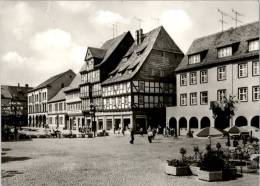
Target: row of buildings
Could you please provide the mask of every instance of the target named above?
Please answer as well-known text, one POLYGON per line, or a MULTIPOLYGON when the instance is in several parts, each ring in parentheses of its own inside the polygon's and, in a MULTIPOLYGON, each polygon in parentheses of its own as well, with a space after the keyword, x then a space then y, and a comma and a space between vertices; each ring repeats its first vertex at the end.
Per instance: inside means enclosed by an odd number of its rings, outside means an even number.
POLYGON ((214 126, 220 128, 228 127, 221 121, 214 120, 210 108, 210 103, 219 100, 224 96, 235 95, 239 101, 233 117, 231 123, 239 126, 246 125, 254 126, 259 128, 259 100, 260 96, 259 81, 259 21, 197 39, 193 41, 185 56, 162 26, 144 34, 142 29, 137 30, 134 38, 129 31, 107 41, 100 48, 88 47, 82 67, 78 73, 69 70, 50 78, 36 87, 28 91, 28 125, 36 127, 47 127, 74 130, 78 130, 82 127, 90 126, 94 119, 97 123, 97 129, 116 130, 124 128, 145 129, 149 127, 167 126, 178 129, 179 135, 183 129, 199 129, 208 126, 214 126), (91 113, 91 105, 95 105, 95 118, 91 113))

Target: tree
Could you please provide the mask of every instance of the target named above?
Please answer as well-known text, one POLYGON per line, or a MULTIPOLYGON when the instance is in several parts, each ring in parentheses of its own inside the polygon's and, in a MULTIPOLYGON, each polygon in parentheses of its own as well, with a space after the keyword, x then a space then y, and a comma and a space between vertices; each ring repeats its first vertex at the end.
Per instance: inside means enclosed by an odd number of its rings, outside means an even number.
POLYGON ((227 98, 226 96, 222 96, 221 100, 219 101, 215 101, 211 103, 211 108, 213 115, 213 117, 216 121, 216 118, 221 118, 221 120, 227 123, 229 127, 229 122, 232 117, 233 117, 235 113, 234 113, 236 106, 235 108, 236 103, 238 103, 237 99, 235 98, 236 97, 231 95, 227 98))

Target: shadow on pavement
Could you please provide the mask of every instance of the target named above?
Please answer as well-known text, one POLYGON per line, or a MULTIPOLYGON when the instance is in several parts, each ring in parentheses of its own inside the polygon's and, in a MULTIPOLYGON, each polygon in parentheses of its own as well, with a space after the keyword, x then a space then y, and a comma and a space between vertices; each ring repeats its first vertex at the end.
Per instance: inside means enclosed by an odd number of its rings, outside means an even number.
POLYGON ((8 148, 2 148, 2 151, 10 151, 12 149, 8 148))
POLYGON ((2 158, 1 156, 2 163, 6 163, 12 161, 22 161, 27 160, 32 158, 26 157, 22 157, 8 156, 3 156, 2 158))
POLYGON ((23 174, 23 172, 16 171, 14 170, 6 171, 2 170, 2 178, 11 177, 16 175, 17 174, 23 174))

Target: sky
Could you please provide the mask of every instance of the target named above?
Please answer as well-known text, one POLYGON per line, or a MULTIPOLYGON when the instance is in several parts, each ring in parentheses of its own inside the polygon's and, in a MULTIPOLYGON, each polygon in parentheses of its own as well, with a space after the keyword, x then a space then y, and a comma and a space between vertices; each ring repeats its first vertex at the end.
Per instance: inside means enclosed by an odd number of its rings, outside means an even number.
POLYGON ((135 31, 141 27, 145 33, 161 25, 162 25, 185 54, 194 39, 218 32, 222 30, 220 20, 222 15, 218 12, 218 8, 229 15, 224 17, 224 30, 235 26, 235 21, 230 17, 234 16, 233 9, 241 13, 238 19, 242 22, 237 25, 247 24, 259 20, 259 5, 257 1, 35 1, 0 1, 0 36, 1 40, 0 51, 0 84, 11 85, 23 85, 28 84, 33 87, 36 86, 52 76, 70 69, 72 69, 77 74, 83 64, 86 51, 88 46, 99 48, 105 41, 110 39, 127 31, 131 31, 133 37, 135 37, 135 31))

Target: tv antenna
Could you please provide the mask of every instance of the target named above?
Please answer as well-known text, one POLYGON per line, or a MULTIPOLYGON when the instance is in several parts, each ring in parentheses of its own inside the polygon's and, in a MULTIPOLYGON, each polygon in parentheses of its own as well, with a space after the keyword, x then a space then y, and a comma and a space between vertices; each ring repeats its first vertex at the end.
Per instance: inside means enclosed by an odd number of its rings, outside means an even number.
POLYGON ((242 21, 238 19, 238 16, 244 16, 242 14, 234 9, 232 9, 232 11, 235 15, 235 17, 231 17, 231 19, 235 20, 236 28, 237 26, 238 21, 240 23, 242 23, 242 21))
POLYGON ((221 22, 222 26, 222 31, 223 33, 224 25, 224 24, 228 24, 226 23, 228 22, 224 21, 224 16, 230 16, 228 14, 223 11, 219 9, 218 10, 218 11, 221 15, 221 19, 219 21, 221 22))
POLYGON ((141 25, 143 21, 142 19, 135 17, 134 18, 138 23, 139 28, 141 28, 141 25))

